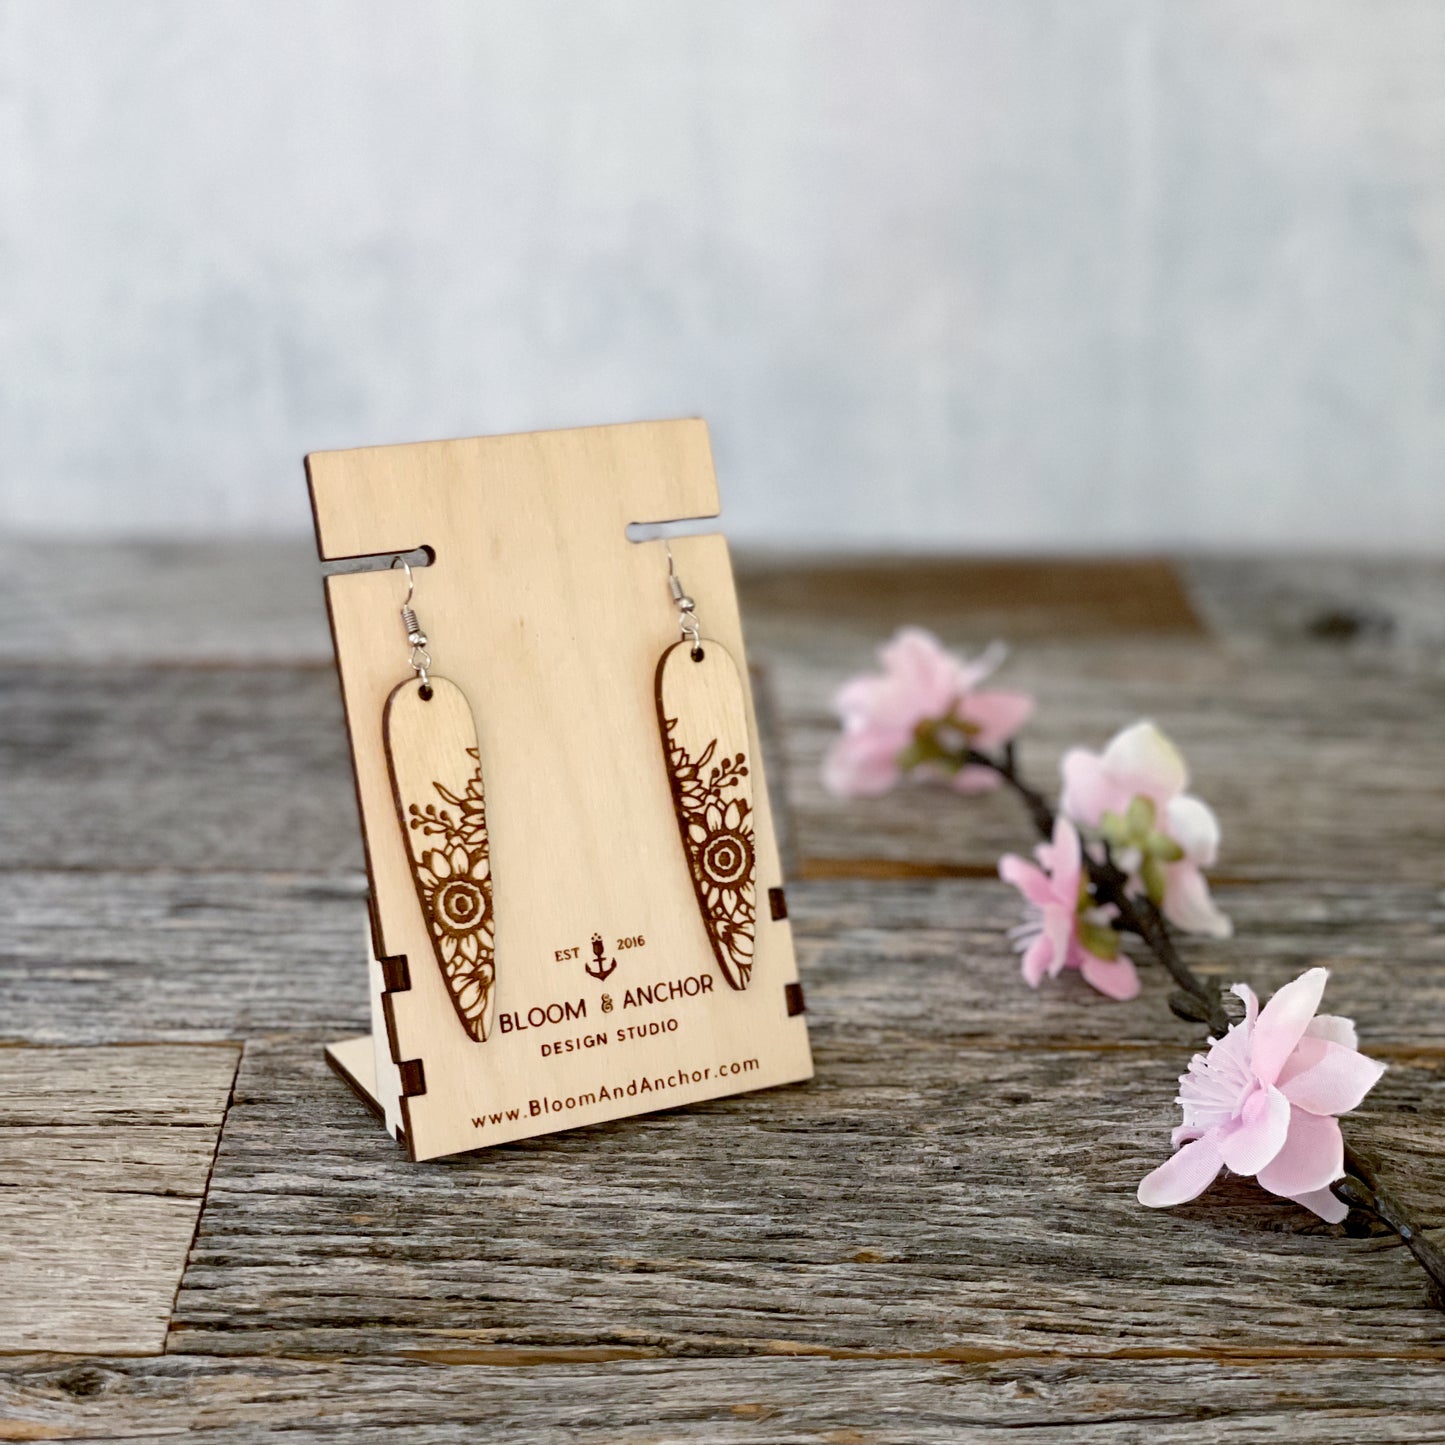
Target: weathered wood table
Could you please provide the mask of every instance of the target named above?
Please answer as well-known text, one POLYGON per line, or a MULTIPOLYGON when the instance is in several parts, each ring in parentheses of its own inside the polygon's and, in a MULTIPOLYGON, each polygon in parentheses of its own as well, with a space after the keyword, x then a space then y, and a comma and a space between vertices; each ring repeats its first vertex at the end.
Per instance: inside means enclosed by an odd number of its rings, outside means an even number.
POLYGON ((303 543, 220 548, 12 546, 0 553, 0 867, 0 1270, 0 1439, 151 1437, 388 1440, 1218 1442, 1445 1440, 1445 1315, 1425 1303, 1423 1278, 1392 1235, 1352 1237, 1237 1181, 1171 1213, 1140 1210, 1134 1185, 1166 1153, 1175 1081, 1198 1035, 1168 1012, 1155 970, 1136 1003, 1112 1005, 1069 978, 1037 995, 1023 987, 1004 937, 1017 905, 992 873, 997 854, 1027 841, 1011 800, 925 794, 840 806, 817 782, 832 690, 898 622, 925 621, 955 645, 1014 642, 1010 680, 1040 695, 1024 759, 1049 784, 1062 747, 1150 714, 1180 740, 1227 833, 1218 892, 1239 926, 1233 942, 1189 948, 1207 973, 1271 989, 1316 961, 1333 968, 1328 1005, 1358 1018, 1364 1047, 1393 1066, 1350 1127, 1426 1222, 1445 1227, 1445 903, 1445 566, 1379 561, 744 566, 743 593, 783 809, 818 1072, 815 1083, 413 1167, 323 1065, 320 1042, 364 1029, 363 880, 343 732, 314 562, 303 543))

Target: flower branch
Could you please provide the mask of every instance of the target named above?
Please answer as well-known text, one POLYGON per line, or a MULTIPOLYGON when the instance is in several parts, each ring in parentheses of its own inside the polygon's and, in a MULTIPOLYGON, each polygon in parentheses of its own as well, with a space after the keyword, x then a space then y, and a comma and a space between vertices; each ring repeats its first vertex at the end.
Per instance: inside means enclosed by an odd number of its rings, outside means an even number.
POLYGON ((1445 1253, 1409 1215, 1408 1211, 1379 1178, 1375 1162, 1347 1144, 1344 1151, 1344 1177, 1332 1185, 1333 1192, 1344 1205, 1372 1215, 1400 1238, 1431 1281, 1431 1300, 1436 1307, 1445 1310, 1445 1253))
MULTIPOLYGON (((1137 934, 1175 981, 1184 997, 1171 997, 1173 1012, 1189 1021, 1207 1023, 1214 1032, 1221 1035, 1230 1026, 1217 989, 1207 985, 1184 962, 1155 903, 1148 897, 1135 897, 1128 890, 1129 875, 1115 864, 1110 846, 1104 842, 1097 855, 1084 857, 1094 899, 1100 904, 1115 908, 1115 930, 1137 934)), ((1042 793, 1027 784, 1020 774, 1014 741, 1010 740, 997 759, 969 747, 959 760, 959 764, 992 769, 1023 802, 1040 837, 1050 839, 1056 826, 1056 815, 1042 793)))
POLYGON ((999 647, 972 662, 952 657, 928 633, 908 628, 882 650, 883 674, 854 678, 837 697, 844 728, 825 764, 825 781, 835 793, 878 796, 906 778, 945 783, 964 794, 1006 787, 1020 799, 1040 839, 1032 860, 1011 853, 1000 860, 999 874, 1023 893, 1029 916, 1011 935, 1022 954, 1024 979, 1033 987, 1071 967, 1097 990, 1117 1000, 1137 996, 1141 984, 1122 940, 1134 936, 1177 985, 1169 1006, 1181 1018, 1209 1026, 1208 1051, 1195 1055, 1179 1084, 1184 1123, 1174 1131, 1175 1154, 1140 1183, 1140 1203, 1162 1208, 1194 1198, 1225 1168, 1332 1221, 1344 1221, 1351 1208, 1370 1214, 1397 1234, 1432 1281, 1432 1301, 1445 1309, 1445 1252, 1426 1235, 1380 1179, 1375 1164, 1345 1144, 1336 1116, 1356 1108, 1385 1070, 1358 1050, 1352 1021, 1318 1012, 1328 970, 1314 967, 1277 992, 1263 1007, 1246 983, 1229 990, 1244 1003, 1244 1019, 1231 1024, 1220 989, 1197 976, 1178 952, 1173 930, 1224 938, 1233 928, 1212 900, 1205 873, 1217 856, 1220 829, 1211 809, 1188 793, 1185 760, 1153 723, 1140 722, 1118 734, 1100 755, 1076 747, 1062 759, 1063 788, 1057 808, 1022 776, 1014 738, 1034 711, 1030 696, 978 686, 1003 660, 999 647))

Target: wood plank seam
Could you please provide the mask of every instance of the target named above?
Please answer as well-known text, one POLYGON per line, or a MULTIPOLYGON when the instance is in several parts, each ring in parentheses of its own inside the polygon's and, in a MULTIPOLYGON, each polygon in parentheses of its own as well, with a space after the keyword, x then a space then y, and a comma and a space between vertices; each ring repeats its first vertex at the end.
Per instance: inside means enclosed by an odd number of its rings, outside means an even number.
POLYGON ((182 1266, 178 1274, 167 1323, 166 1340, 162 1345, 161 1354, 166 1352, 180 1294, 200 1232, 222 1142, 234 1099, 244 1052, 244 1042, 236 1054, 236 1059, 222 1112, 196 1214, 195 1222, 182 1266))
MULTIPOLYGON (((1194 1348, 1176 1347, 1123 1347, 1113 1350, 1060 1350, 941 1346, 935 1349, 896 1350, 835 1347, 782 1339, 758 1340, 752 1348, 735 1348, 741 1342, 728 1339, 729 1348, 707 1353, 709 1361, 743 1361, 776 1356, 844 1361, 920 1361, 947 1363, 1037 1362, 1041 1363, 1134 1361, 1157 1362, 1174 1360, 1243 1365, 1264 1362, 1320 1361, 1441 1362, 1441 1350, 1431 1348, 1367 1349, 1356 1347, 1302 1346, 1194 1348)), ((395 1358, 440 1365, 495 1365, 603 1362, 655 1359, 684 1361, 699 1358, 688 1351, 649 1346, 538 1346, 526 1347, 407 1349, 397 1351, 395 1358)), ((286 1354, 249 1357, 309 1363, 331 1361, 332 1355, 286 1354)), ((188 1353, 208 1358, 231 1358, 193 1349, 188 1353)))

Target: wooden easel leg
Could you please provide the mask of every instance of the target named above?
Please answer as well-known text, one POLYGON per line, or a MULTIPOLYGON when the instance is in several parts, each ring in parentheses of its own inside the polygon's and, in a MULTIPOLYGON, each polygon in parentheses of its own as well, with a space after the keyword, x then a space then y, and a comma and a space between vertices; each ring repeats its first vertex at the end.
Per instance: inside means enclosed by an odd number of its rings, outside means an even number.
POLYGON ((385 1110, 375 1093, 375 1062, 372 1036, 368 1034, 345 1039, 325 1046, 324 1050, 326 1061, 333 1071, 385 1125, 385 1110))

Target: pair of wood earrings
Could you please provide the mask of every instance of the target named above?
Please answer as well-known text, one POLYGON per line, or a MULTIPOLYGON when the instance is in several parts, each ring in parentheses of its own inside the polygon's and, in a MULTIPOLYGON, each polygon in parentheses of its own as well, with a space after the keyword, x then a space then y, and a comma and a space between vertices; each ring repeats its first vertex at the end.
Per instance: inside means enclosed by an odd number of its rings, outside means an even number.
MULTIPOLYGON (((432 672, 428 641, 412 605, 415 587, 410 565, 399 556, 391 564, 406 571, 407 593, 400 610, 413 674, 389 693, 383 713, 383 736, 395 801, 420 908, 428 926, 433 952, 461 1026, 475 1042, 487 1039, 494 1018, 498 968, 494 878, 486 818, 482 747, 471 708, 457 685, 432 672)), ((695 603, 683 587, 667 548, 667 584, 678 613, 679 640, 663 650, 655 669, 654 690, 661 746, 680 837, 700 916, 719 969, 732 989, 746 989, 751 976, 755 927, 755 852, 746 706, 737 665, 716 640, 703 640, 695 603)))

